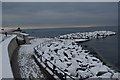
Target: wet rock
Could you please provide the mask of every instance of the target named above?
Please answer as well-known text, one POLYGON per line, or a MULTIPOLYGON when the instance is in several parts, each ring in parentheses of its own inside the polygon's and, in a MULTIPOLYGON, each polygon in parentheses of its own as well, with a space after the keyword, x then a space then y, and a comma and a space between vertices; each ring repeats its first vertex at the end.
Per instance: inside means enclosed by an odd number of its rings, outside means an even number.
POLYGON ((64 51, 64 55, 68 58, 67 52, 66 54, 64 51))
POLYGON ((69 67, 72 63, 70 63, 66 65, 69 67))
POLYGON ((108 72, 98 72, 96 76, 100 76, 108 72))
POLYGON ((51 57, 50 60, 54 60, 54 57, 51 57))
POLYGON ((58 49, 56 49, 53 51, 57 53, 58 51, 58 49))

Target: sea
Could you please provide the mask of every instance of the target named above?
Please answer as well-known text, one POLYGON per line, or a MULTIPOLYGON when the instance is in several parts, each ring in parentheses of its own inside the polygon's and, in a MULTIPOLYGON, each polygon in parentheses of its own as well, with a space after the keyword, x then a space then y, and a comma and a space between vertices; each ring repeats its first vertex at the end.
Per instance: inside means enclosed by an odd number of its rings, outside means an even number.
POLYGON ((32 36, 42 38, 51 38, 56 37, 60 35, 63 35, 72 33, 83 32, 98 31, 104 30, 105 31, 115 31, 117 34, 117 35, 109 36, 105 38, 100 39, 96 39, 86 42, 85 42, 81 44, 86 45, 95 49, 95 51, 101 55, 104 59, 106 61, 113 65, 119 69, 120 69, 120 60, 118 59, 120 55, 119 55, 118 51, 119 49, 118 45, 119 37, 118 38, 119 32, 118 34, 119 29, 118 31, 119 28, 117 26, 113 26, 109 27, 105 26, 107 27, 92 27, 78 28, 79 27, 75 28, 57 28, 41 29, 30 29, 22 30, 31 35, 32 36))

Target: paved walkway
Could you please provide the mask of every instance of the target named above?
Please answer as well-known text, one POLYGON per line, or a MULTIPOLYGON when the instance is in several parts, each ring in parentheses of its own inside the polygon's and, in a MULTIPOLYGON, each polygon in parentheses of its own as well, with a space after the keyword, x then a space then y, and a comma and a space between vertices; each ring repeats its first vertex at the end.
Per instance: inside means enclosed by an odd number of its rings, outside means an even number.
POLYGON ((34 54, 32 50, 32 52, 29 50, 33 49, 31 47, 31 45, 27 44, 29 45, 21 45, 18 49, 17 48, 13 54, 11 62, 12 69, 13 71, 14 77, 18 79, 19 78, 28 78, 26 79, 31 78, 33 78, 41 80, 49 80, 47 79, 52 80, 53 80, 53 79, 49 73, 47 72, 46 71, 41 65, 39 65, 36 63, 34 57, 33 59, 33 54, 34 54))

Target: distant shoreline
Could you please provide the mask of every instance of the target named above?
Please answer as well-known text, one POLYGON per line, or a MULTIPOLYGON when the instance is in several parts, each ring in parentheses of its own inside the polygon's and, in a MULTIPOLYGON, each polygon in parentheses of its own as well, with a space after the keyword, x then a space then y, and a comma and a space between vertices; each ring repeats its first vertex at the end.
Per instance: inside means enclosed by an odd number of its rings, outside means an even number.
MULTIPOLYGON (((21 29, 25 30, 29 29, 27 30, 38 29, 53 29, 57 28, 55 29, 64 28, 88 28, 101 27, 118 27, 116 26, 91 26, 85 25, 87 26, 83 25, 81 26, 56 26, 44 27, 45 26, 41 27, 43 26, 39 27, 41 26, 37 27, 20 27, 21 29)), ((11 30, 16 30, 18 27, 0 27, 0 29, 11 30)))

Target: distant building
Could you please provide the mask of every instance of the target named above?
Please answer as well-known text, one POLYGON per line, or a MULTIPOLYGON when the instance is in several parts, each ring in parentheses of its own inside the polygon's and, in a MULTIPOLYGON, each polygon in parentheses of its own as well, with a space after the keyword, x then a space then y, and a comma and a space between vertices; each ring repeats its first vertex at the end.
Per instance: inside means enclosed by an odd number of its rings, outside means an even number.
POLYGON ((13 32, 18 31, 18 32, 22 32, 22 31, 19 26, 16 30, 13 30, 13 32))

